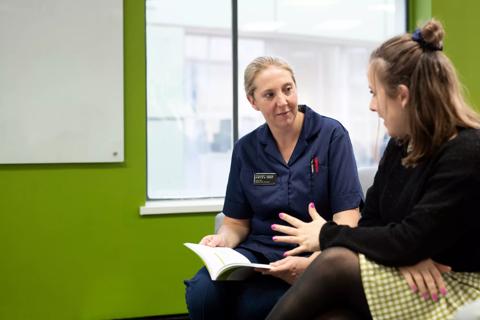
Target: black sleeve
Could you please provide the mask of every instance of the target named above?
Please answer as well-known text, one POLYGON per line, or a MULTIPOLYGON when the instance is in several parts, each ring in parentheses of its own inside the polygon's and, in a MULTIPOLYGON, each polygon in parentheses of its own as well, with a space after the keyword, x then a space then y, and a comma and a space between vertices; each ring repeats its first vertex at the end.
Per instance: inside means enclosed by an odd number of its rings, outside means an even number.
POLYGON ((322 250, 334 246, 342 246, 363 254, 381 264, 393 266, 410 265, 432 256, 452 246, 464 231, 462 227, 463 221, 475 214, 474 209, 478 209, 480 203, 478 193, 480 185, 480 151, 478 145, 474 148, 451 148, 443 154, 431 168, 431 173, 426 182, 423 194, 410 213, 399 223, 392 223, 382 226, 360 226, 356 228, 351 228, 330 222, 324 225, 320 233, 320 246, 322 250))

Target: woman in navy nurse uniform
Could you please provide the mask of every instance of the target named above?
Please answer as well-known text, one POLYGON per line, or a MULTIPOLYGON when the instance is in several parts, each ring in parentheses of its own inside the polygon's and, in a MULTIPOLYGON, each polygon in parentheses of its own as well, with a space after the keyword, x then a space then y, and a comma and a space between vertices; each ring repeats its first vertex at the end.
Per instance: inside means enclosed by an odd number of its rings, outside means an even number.
POLYGON ((285 212, 303 221, 311 221, 307 207, 313 204, 324 219, 355 227, 359 219, 359 207, 362 203, 363 194, 359 182, 352 147, 347 131, 338 121, 320 115, 308 107, 298 104, 296 81, 291 67, 281 59, 273 57, 258 57, 246 67, 244 83, 247 98, 254 109, 261 112, 267 122, 239 140, 234 147, 223 211, 225 218, 217 234, 205 236, 199 243, 213 247, 221 246, 234 248, 255 263, 271 263, 273 267, 267 274, 256 273, 245 281, 213 281, 204 267, 190 280, 186 281, 186 300, 191 319, 264 319, 276 302, 319 253, 315 253, 310 256, 292 256, 285 258, 284 253, 295 248, 289 244, 276 243, 271 239, 278 233, 270 227, 283 222, 278 216, 285 212))

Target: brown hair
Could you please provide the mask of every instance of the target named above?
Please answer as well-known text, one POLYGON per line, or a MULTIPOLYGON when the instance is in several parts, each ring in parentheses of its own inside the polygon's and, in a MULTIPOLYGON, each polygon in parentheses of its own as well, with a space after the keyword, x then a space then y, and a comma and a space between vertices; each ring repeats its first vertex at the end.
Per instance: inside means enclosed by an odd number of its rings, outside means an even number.
POLYGON ((407 107, 409 126, 409 134, 404 141, 409 143, 410 151, 402 161, 405 167, 413 166, 433 155, 440 147, 444 143, 456 135, 458 127, 471 128, 480 128, 480 118, 465 101, 455 69, 448 57, 442 52, 444 32, 442 24, 438 21, 432 19, 412 35, 407 34, 389 39, 372 52, 370 59, 370 68, 385 87, 387 96, 394 97, 398 94, 398 86, 402 84, 408 87, 410 95, 407 107))
POLYGON ((246 68, 244 74, 244 86, 247 97, 249 96, 253 96, 255 90, 254 81, 257 75, 262 71, 266 69, 271 66, 275 66, 284 69, 290 73, 294 83, 296 86, 296 82, 293 70, 289 64, 283 60, 277 57, 267 56, 262 56, 254 59, 246 68))

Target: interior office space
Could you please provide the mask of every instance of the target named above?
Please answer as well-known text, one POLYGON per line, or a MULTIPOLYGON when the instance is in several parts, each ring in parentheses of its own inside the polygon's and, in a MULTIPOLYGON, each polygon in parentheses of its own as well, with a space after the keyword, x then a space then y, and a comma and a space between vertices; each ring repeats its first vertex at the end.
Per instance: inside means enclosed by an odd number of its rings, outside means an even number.
MULTIPOLYGON (((115 319, 182 314, 186 313, 183 280, 191 276, 200 266, 200 261, 183 247, 183 242, 198 239, 212 231, 215 212, 141 216, 138 209, 145 204, 147 191, 146 144, 146 87, 145 0, 123 0, 124 130, 124 161, 119 163, 69 164, 0 164, 0 319, 115 319)), ((480 62, 477 57, 480 47, 476 34, 480 27, 478 16, 480 4, 473 0, 450 1, 446 0, 409 0, 409 29, 413 28, 416 23, 432 16, 441 20, 446 28, 445 50, 456 66, 471 103, 478 108, 480 104, 480 62)))

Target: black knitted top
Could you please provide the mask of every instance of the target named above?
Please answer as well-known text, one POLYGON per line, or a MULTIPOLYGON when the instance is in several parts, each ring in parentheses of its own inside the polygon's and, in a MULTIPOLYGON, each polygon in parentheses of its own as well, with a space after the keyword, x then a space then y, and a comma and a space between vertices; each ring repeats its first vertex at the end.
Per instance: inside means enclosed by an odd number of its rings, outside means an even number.
POLYGON ((384 153, 372 186, 367 192, 365 206, 362 211, 362 217, 357 228, 337 225, 333 222, 329 222, 323 226, 320 235, 320 246, 322 250, 335 246, 346 247, 384 265, 395 266, 411 265, 427 258, 451 266, 454 271, 480 271, 480 130, 470 129, 462 129, 455 138, 447 142, 427 161, 412 168, 406 168, 401 165, 401 160, 406 154, 406 147, 391 139, 384 153))

